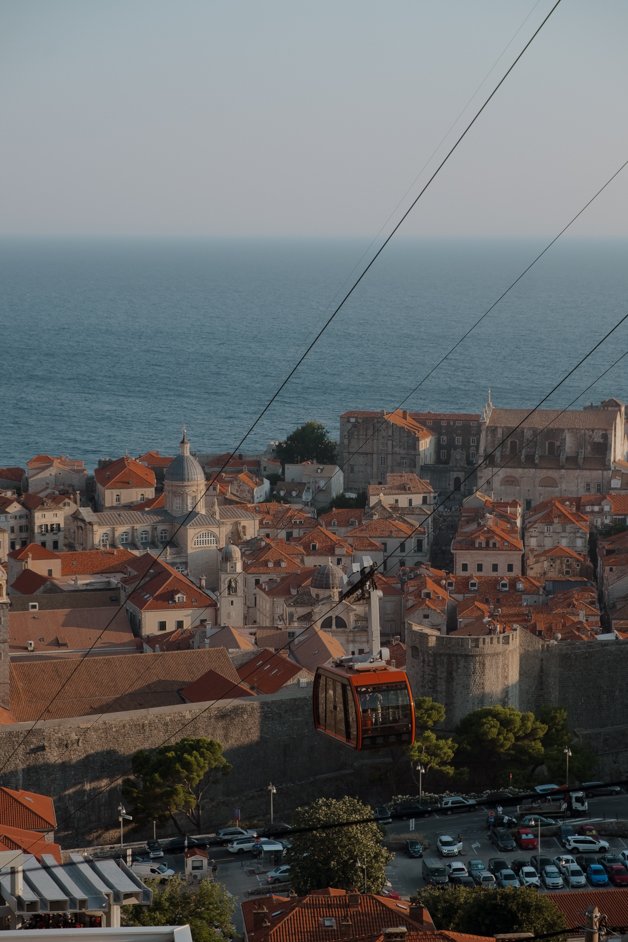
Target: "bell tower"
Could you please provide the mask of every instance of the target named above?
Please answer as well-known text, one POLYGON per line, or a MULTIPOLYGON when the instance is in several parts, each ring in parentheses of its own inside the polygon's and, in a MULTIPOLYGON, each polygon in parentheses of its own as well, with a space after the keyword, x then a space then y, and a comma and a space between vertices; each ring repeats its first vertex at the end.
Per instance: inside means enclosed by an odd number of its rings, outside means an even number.
POLYGON ((227 544, 221 552, 219 568, 219 599, 221 624, 237 628, 245 627, 245 578, 242 567, 241 551, 235 544, 227 544))
POLYGON ((4 568, 0 565, 0 706, 10 711, 10 672, 8 620, 9 616, 9 602, 6 591, 7 583, 7 577, 4 568))

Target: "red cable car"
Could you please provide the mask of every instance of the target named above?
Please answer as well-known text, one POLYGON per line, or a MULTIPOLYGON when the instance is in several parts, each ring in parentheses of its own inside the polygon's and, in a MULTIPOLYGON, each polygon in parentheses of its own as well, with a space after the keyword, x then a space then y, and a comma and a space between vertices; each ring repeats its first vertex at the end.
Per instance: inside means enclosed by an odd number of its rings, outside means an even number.
POLYGON ((313 704, 315 728, 358 751, 413 744, 415 736, 415 717, 413 697, 405 671, 389 667, 382 661, 342 663, 318 668, 315 674, 313 704))

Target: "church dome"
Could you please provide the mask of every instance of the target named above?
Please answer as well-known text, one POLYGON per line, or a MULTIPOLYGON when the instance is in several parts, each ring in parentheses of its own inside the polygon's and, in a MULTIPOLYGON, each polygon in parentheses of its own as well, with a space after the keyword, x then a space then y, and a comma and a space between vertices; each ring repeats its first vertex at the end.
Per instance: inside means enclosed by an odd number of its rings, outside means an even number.
POLYGON ((180 445, 180 454, 176 456, 165 471, 164 479, 165 483, 186 484, 205 482, 205 475, 197 459, 189 453, 189 443, 185 430, 180 445))
POLYGON ((221 552, 221 561, 224 563, 240 563, 242 558, 240 549, 235 544, 226 544, 221 552))
POLYGON ((345 575, 341 568, 333 564, 328 564, 317 567, 311 579, 311 587, 314 589, 342 589, 345 587, 347 580, 345 575))

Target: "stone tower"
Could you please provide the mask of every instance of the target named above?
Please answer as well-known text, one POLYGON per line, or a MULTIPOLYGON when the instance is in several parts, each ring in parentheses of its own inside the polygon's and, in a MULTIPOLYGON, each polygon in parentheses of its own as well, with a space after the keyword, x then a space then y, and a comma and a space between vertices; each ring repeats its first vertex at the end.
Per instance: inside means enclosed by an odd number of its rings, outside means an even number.
POLYGON ((185 429, 180 444, 180 452, 165 471, 164 480, 164 493, 166 510, 176 517, 184 515, 194 509, 200 513, 205 513, 205 503, 204 496, 206 488, 206 482, 204 473, 197 459, 190 454, 190 446, 185 429))
POLYGON ((245 577, 243 572, 241 552, 237 546, 232 544, 226 544, 221 553, 219 567, 219 593, 220 619, 222 624, 237 628, 243 627, 245 623, 245 577))
POLYGON ((9 602, 6 591, 7 579, 5 569, 0 565, 0 707, 10 710, 10 671, 9 648, 9 630, 8 626, 9 612, 9 602))

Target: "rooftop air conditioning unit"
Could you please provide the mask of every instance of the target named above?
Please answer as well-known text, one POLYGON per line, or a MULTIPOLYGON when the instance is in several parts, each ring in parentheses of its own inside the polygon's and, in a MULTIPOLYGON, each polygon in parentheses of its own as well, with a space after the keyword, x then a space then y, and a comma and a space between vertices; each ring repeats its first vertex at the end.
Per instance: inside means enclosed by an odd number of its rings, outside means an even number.
POLYGON ((35 650, 35 644, 33 640, 28 640, 26 645, 27 649, 27 651, 32 652, 35 650))

